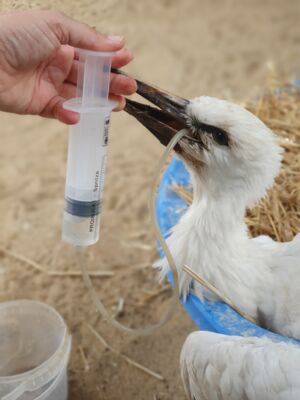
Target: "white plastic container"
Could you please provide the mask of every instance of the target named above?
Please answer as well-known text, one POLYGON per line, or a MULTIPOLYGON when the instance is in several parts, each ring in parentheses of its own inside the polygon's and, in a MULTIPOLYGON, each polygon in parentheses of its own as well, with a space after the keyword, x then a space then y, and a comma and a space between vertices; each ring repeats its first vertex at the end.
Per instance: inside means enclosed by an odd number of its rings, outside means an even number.
POLYGON ((28 300, 21 300, 1 303, 0 308, 0 400, 67 400, 68 392, 67 367, 71 348, 71 338, 64 320, 54 309, 42 303, 28 300))

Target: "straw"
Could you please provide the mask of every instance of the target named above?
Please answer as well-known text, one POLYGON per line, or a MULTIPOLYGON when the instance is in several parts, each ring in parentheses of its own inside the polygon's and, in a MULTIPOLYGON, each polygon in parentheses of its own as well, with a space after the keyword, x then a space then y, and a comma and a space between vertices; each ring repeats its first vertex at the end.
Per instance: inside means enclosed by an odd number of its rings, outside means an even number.
POLYGON ((124 298, 119 298, 119 299, 116 309, 115 313, 113 314, 113 318, 115 318, 123 315, 124 311, 124 307, 125 303, 124 298))
POLYGON ((183 267, 183 271, 190 275, 190 276, 198 282, 203 286, 214 294, 238 313, 243 317, 251 322, 255 324, 257 324, 257 322, 253 317, 246 313, 242 311, 227 297, 223 294, 216 288, 206 280, 198 274, 191 269, 188 265, 184 265, 183 267))
POLYGON ((118 355, 119 356, 129 364, 158 380, 163 381, 164 377, 139 363, 135 361, 129 357, 121 353, 110 345, 108 343, 90 324, 86 323, 85 324, 90 331, 102 344, 105 348, 109 350, 113 353, 118 355))
POLYGON ((87 373, 90 369, 90 367, 86 356, 84 350, 82 346, 80 346, 78 347, 80 355, 82 359, 84 367, 84 369, 87 373))
MULTIPOLYGON (((81 271, 73 270, 64 271, 56 270, 49 270, 35 261, 28 258, 23 255, 4 248, 0 248, 0 256, 2 252, 2 254, 9 257, 19 261, 31 267, 37 271, 53 277, 82 277, 81 271)), ((88 274, 92 277, 110 277, 114 275, 114 271, 88 271, 88 274)))

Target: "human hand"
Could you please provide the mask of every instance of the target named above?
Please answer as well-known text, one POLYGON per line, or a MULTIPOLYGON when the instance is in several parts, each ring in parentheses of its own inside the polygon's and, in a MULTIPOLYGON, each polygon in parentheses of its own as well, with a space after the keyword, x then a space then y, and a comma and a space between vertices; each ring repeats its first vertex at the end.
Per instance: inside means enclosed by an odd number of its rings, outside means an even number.
MULTIPOLYGON (((86 25, 72 19, 57 11, 26 11, 0 15, 0 110, 21 114, 34 114, 57 119, 67 124, 78 123, 79 115, 71 111, 63 109, 62 105, 65 100, 76 96, 77 69, 78 65, 76 58, 74 47, 98 51, 117 51, 112 62, 113 67, 119 68, 129 63, 133 57, 130 51, 124 48, 124 39, 120 37, 108 37, 101 34, 86 25)), ((125 104, 124 95, 130 95, 136 91, 136 82, 131 78, 125 76, 112 74, 110 86, 110 97, 118 101, 117 111, 123 109, 125 104)))

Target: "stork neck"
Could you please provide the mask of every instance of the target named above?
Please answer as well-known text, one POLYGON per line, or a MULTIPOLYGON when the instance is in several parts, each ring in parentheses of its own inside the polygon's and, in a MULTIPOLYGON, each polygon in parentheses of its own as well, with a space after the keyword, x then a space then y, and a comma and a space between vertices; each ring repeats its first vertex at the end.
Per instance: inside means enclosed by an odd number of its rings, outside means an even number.
MULTIPOLYGON (((206 191, 204 187, 194 186, 194 201, 175 229, 170 239, 170 244, 178 266, 186 264, 221 291, 225 295, 233 300, 240 299, 240 285, 247 289, 245 299, 250 299, 250 306, 241 299, 239 303, 243 310, 254 316, 255 311, 252 307, 255 302, 252 291, 255 286, 256 276, 252 274, 247 261, 253 252, 253 248, 249 239, 247 226, 244 221, 245 205, 231 194, 225 191, 217 196, 213 193, 206 191)), ((203 293, 203 287, 197 286, 196 294, 203 293)), ((188 293, 187 284, 181 288, 183 293, 188 293)))
POLYGON ((215 229, 219 231, 225 229, 227 233, 232 230, 236 231, 240 228, 244 229, 245 227, 244 218, 246 207, 243 197, 239 195, 238 191, 227 187, 221 188, 211 187, 210 182, 204 182, 194 177, 192 180, 193 186, 193 201, 190 210, 197 225, 198 225, 202 232, 206 228, 211 232, 215 229))

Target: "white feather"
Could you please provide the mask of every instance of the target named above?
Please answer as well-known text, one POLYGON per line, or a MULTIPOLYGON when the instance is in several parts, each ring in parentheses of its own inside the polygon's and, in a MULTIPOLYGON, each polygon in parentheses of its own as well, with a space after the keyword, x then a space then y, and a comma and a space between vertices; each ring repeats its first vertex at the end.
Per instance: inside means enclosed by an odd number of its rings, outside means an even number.
POLYGON ((275 343, 266 338, 249 338, 229 336, 208 332, 195 332, 189 335, 181 351, 181 373, 187 395, 190 400, 300 400, 299 364, 300 356, 300 349, 291 344, 283 343, 275 343))

